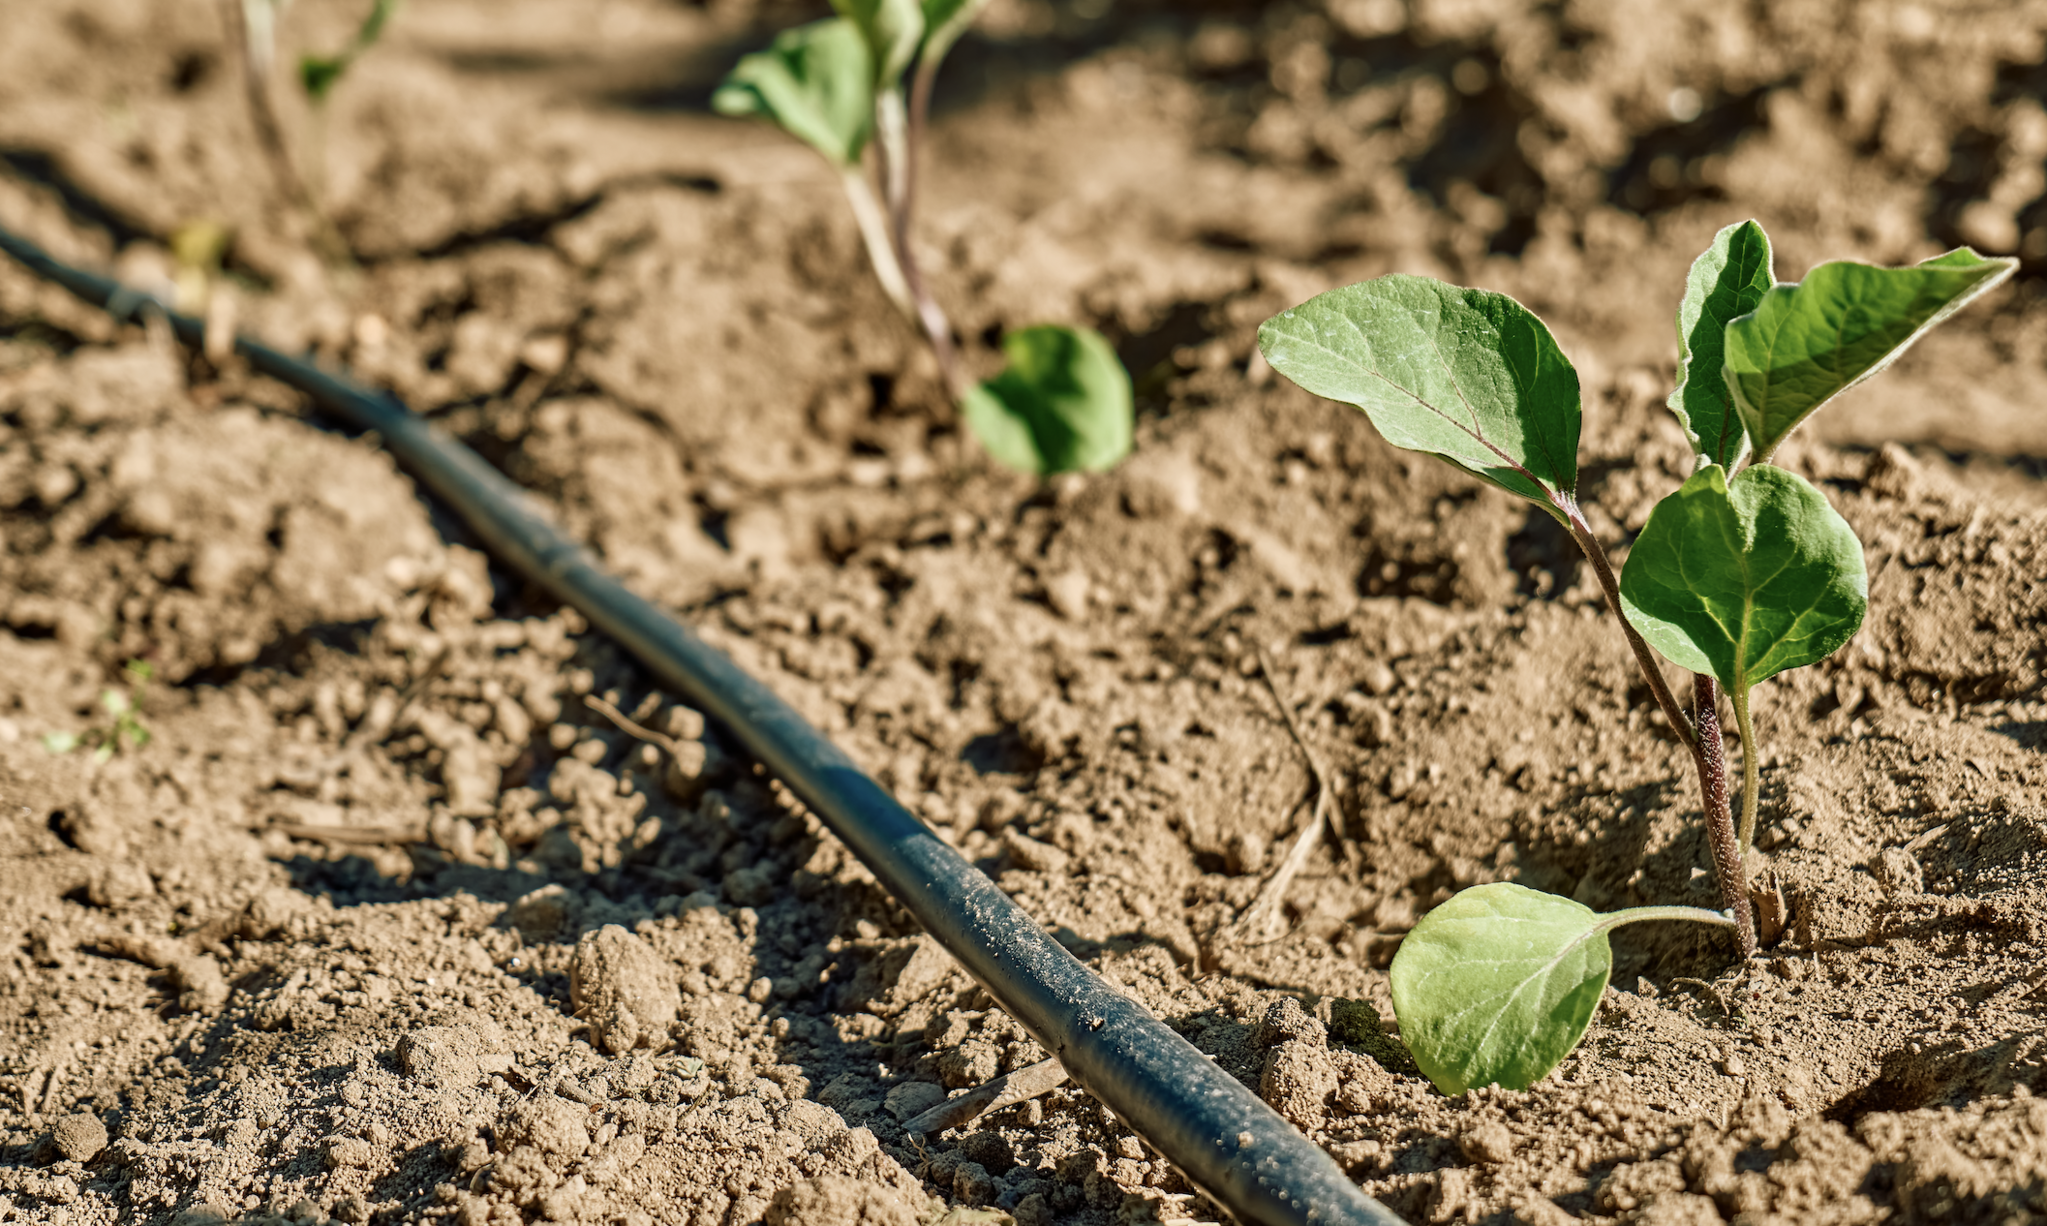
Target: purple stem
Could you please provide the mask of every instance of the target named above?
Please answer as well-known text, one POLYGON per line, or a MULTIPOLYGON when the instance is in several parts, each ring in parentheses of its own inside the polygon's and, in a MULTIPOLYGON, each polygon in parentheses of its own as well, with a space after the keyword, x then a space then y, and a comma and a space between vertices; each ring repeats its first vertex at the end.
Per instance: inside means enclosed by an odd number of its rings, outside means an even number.
POLYGON ((1696 744, 1694 751, 1699 770, 1707 833, 1717 879, 1726 909, 1735 922, 1738 945, 1743 959, 1753 956, 1758 948, 1756 926, 1745 880, 1744 858, 1729 807, 1729 794, 1723 743, 1718 711, 1718 685, 1713 677, 1698 673, 1694 677, 1696 744))

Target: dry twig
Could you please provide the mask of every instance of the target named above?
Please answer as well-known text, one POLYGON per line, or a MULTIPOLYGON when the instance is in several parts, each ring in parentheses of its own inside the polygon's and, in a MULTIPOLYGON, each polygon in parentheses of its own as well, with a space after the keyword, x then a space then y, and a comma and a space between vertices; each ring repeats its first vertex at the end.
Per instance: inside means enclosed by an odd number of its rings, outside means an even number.
POLYGON ((1258 896, 1237 922, 1222 932, 1220 945, 1242 944, 1249 938, 1263 935, 1281 904, 1291 883, 1307 861, 1325 825, 1333 842, 1340 848, 1343 844, 1334 808, 1334 789, 1327 774, 1302 732, 1287 697, 1281 693, 1270 658, 1261 648, 1258 653, 1261 672, 1282 716, 1285 725, 1305 759, 1317 790, 1310 816, 1298 830, 1284 860, 1261 889, 1258 896))
POLYGON ((981 1115, 1036 1098, 1066 1083, 1069 1075, 1056 1058, 1049 1058, 990 1081, 975 1089, 938 1105, 906 1122, 902 1127, 908 1135, 930 1135, 964 1125, 981 1115))
POLYGON ((584 700, 586 705, 605 717, 622 731, 639 740, 655 745, 673 756, 677 755, 677 742, 672 738, 648 728, 628 717, 612 704, 597 695, 588 695, 584 700))

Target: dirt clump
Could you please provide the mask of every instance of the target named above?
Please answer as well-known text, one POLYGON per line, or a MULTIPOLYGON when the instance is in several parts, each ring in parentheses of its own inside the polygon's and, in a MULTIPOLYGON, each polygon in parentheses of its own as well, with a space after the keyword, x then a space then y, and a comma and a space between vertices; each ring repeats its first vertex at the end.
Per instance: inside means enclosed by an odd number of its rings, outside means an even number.
POLYGON ((592 1042, 614 1056, 638 1046, 652 1046, 665 1041, 677 1007, 672 968, 657 957, 644 941, 614 923, 582 937, 577 945, 570 970, 570 1004, 590 1027, 592 1042))

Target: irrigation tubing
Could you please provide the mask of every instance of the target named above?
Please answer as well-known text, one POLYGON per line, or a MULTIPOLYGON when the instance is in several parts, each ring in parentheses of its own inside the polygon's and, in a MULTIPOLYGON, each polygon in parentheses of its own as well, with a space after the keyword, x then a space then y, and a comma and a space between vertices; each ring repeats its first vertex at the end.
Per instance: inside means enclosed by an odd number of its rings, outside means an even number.
MULTIPOLYGON (((579 611, 688 701, 719 722, 816 814, 932 936, 1094 1096, 1242 1221, 1272 1226, 1402 1226, 1401 1219, 1362 1192, 1331 1159, 1237 1080, 1138 1004, 1093 974, 987 877, 937 837, 772 691, 653 604, 633 593, 536 511, 526 494, 464 445, 448 437, 387 393, 376 393, 245 336, 234 347, 256 370, 294 386, 335 418, 377 436, 403 467, 456 512, 501 560, 579 611)), ((204 342, 204 322, 175 312, 162 299, 57 261, 27 241, 0 228, 0 249, 30 270, 123 319, 160 311, 181 341, 196 348, 204 342)))

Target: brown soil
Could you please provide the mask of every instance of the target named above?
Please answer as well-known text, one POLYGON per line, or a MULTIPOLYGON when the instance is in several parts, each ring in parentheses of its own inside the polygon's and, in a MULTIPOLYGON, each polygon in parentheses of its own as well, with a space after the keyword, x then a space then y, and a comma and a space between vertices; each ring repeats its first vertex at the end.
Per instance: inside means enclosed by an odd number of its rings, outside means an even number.
MULTIPOLYGON (((2047 273, 2047 13, 2036 5, 1332 0, 1279 4, 997 0, 949 69, 929 150, 924 259, 982 369, 1002 328, 1055 319, 1103 327, 1139 379, 1139 451, 1114 474, 1035 485, 995 470, 958 431, 929 358, 873 285, 833 182, 808 150, 705 112, 707 90, 736 56, 812 6, 739 0, 414 0, 340 87, 321 128, 289 113, 362 268, 324 273, 255 150, 214 4, 57 0, 13 6, 0 47, 0 220, 66 257, 164 279, 171 234, 198 218, 233 227, 226 285, 247 328, 348 364, 475 445, 626 575, 770 682, 1087 959, 1309 1130, 1372 1193, 1414 1221, 2011 1222, 2046 1219, 2047 832, 2047 416, 2038 411, 2047 273), (1716 226, 1753 214, 1778 240, 1780 276, 1838 255, 1896 263, 1964 241, 2024 257, 2023 275, 1824 416, 1791 463, 1822 484, 1869 545, 1872 616, 1849 649, 1763 689, 1764 845, 1797 917, 1787 942, 1744 969, 1715 933, 1630 928, 1592 1034, 1542 1085, 1442 1099, 1372 1029, 1400 933, 1459 886, 1511 878, 1602 906, 1714 900, 1688 772, 1569 543, 1518 502, 1380 443, 1360 416, 1302 395, 1251 357, 1256 322, 1320 289, 1397 269, 1509 290, 1547 316, 1585 377, 1587 502, 1617 547, 1680 476, 1683 442, 1664 409, 1683 273, 1716 226), (1338 777, 1345 842, 1319 851, 1286 900, 1284 932, 1215 947, 1281 856, 1312 783, 1274 694, 1338 777)), ((1027 1226, 1219 1217, 1127 1128, 1071 1087, 917 1144, 902 1119, 1041 1054, 786 794, 600 637, 496 568, 367 441, 332 434, 286 389, 122 326, 0 263, 0 1222, 913 1223, 989 1206, 1027 1226), (140 706, 149 743, 94 753, 129 659, 155 669, 140 706), (591 695, 674 741, 673 753, 619 731, 591 695)), ((301 0, 284 22, 287 48, 339 46, 362 0, 301 0)))

